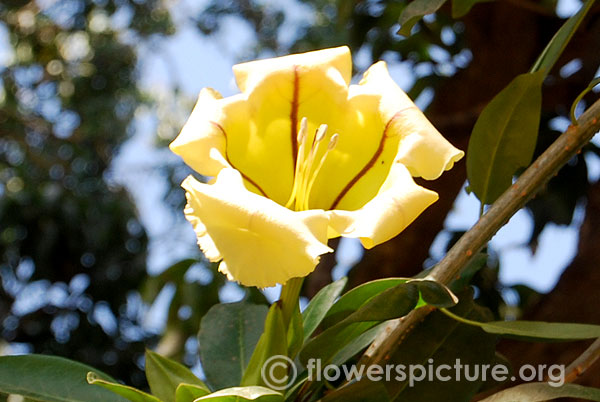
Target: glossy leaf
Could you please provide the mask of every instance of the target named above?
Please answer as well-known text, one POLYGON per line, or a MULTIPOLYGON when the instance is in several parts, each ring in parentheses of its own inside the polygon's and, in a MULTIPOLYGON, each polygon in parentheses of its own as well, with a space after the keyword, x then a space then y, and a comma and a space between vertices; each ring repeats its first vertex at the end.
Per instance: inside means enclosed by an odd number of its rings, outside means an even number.
POLYGON ((519 168, 527 167, 531 161, 537 139, 541 107, 541 87, 544 76, 542 72, 520 74, 486 106, 475 124, 469 143, 467 155, 467 172, 470 188, 483 204, 492 204, 511 184, 512 178, 519 168))
POLYGON ((268 388, 257 386, 250 386, 246 387, 234 387, 221 390, 197 399, 195 402, 205 401, 224 402, 238 402, 245 401, 268 402, 284 402, 283 395, 268 388))
POLYGON ((397 33, 405 36, 409 36, 412 29, 415 24, 426 15, 436 12, 447 0, 414 0, 405 7, 399 18, 400 29, 397 33))
POLYGON ((204 387, 196 385, 182 383, 177 387, 176 392, 176 402, 192 402, 198 398, 210 394, 210 391, 204 387))
POLYGON ((97 385, 111 391, 112 392, 123 397, 132 402, 162 402, 154 396, 132 387, 124 385, 114 382, 101 379, 93 372, 89 372, 87 375, 87 382, 93 385, 97 385))
POLYGON ((560 398, 578 398, 593 401, 600 401, 600 389, 582 386, 575 384, 565 384, 559 387, 551 385, 547 383, 529 383, 519 385, 499 392, 481 401, 482 402, 512 402, 516 401, 523 402, 538 402, 560 398))
MULTIPOLYGON (((8 356, 0 356, 0 393, 21 395, 29 399, 53 402, 125 402, 124 398, 106 389, 88 384, 86 380, 87 373, 91 371, 98 372, 94 368, 80 363, 59 357, 43 355, 32 354, 30 355, 8 356)), ((108 381, 115 381, 105 374, 97 373, 98 378, 108 381)))
POLYGON ((344 277, 322 288, 311 300, 302 314, 303 320, 304 340, 308 339, 319 325, 343 290, 347 282, 347 278, 344 277))
POLYGON ((376 295, 355 312, 350 315, 339 324, 346 324, 358 322, 379 321, 379 322, 403 316, 412 310, 416 306, 419 299, 418 287, 411 283, 402 283, 376 295))
POLYGON ((149 350, 146 350, 145 358, 145 370, 147 379, 152 393, 164 402, 175 402, 176 398, 176 389, 182 383, 192 384, 203 388, 209 391, 208 387, 186 367, 177 362, 162 356, 149 350))
POLYGON ((427 279, 388 278, 368 282, 354 288, 341 296, 339 300, 330 308, 325 317, 324 322, 330 326, 340 321, 357 310, 380 293, 403 283, 412 283, 416 285, 420 292, 420 299, 416 307, 420 307, 426 304, 428 304, 438 307, 447 307, 455 305, 457 301, 451 290, 443 285, 427 279))
POLYGON ((337 322, 351 314, 367 302, 378 294, 399 284, 408 282, 408 278, 386 278, 365 283, 352 289, 340 297, 338 301, 328 310, 323 322, 328 324, 337 322))
POLYGON ((452 18, 458 18, 462 17, 468 13, 475 4, 483 2, 488 2, 494 0, 452 0, 452 18))
POLYGON ((452 307, 458 303, 458 299, 451 290, 442 284, 431 280, 414 280, 409 283, 415 284, 419 290, 421 299, 427 304, 433 306, 440 308, 445 307, 452 307))
POLYGON ((326 330, 308 342, 300 352, 300 361, 304 364, 311 358, 320 358, 323 364, 327 363, 343 348, 355 338, 380 322, 406 315, 416 306, 419 299, 419 295, 416 284, 402 283, 379 293, 373 297, 361 307, 341 321, 326 330))
POLYGON ((600 325, 569 323, 554 323, 534 321, 496 321, 492 322, 485 322, 480 324, 481 328, 488 333, 501 335, 507 337, 530 340, 564 341, 590 339, 596 338, 600 338, 600 325))
MULTIPOLYGON (((270 358, 274 356, 287 356, 287 341, 286 330, 284 325, 282 309, 280 303, 274 303, 270 309, 266 319, 264 331, 259 340, 253 353, 249 363, 244 373, 240 384, 243 386, 248 386, 265 385, 262 376, 262 372, 270 358)), ((274 378, 278 380, 287 377, 287 370, 280 366, 279 369, 272 374, 274 378)))
POLYGON ((234 303, 214 305, 202 319, 198 338, 199 338, 200 357, 207 381, 215 390, 239 385, 244 371, 251 357, 253 351, 263 331, 264 325, 268 310, 267 306, 245 303, 234 303))

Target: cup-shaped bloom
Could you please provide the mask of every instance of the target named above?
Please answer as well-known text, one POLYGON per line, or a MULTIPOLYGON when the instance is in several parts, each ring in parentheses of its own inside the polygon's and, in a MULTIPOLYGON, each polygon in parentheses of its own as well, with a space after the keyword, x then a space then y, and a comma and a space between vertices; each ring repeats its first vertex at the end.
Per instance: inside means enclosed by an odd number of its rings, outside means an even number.
POLYGON ((219 269, 231 279, 248 286, 266 287, 308 274, 314 270, 320 255, 332 251, 327 245, 327 239, 339 236, 358 238, 368 249, 396 236, 438 198, 437 194, 416 184, 412 177, 435 179, 462 157, 463 153, 445 140, 389 75, 385 62, 380 61, 371 66, 357 85, 350 85, 352 65, 348 47, 329 49, 240 64, 233 68, 240 94, 223 98, 213 89, 203 89, 188 121, 170 147, 200 174, 216 178, 213 184, 201 183, 190 176, 183 183, 188 202, 185 211, 187 219, 194 225, 199 245, 210 261, 221 261, 219 269))

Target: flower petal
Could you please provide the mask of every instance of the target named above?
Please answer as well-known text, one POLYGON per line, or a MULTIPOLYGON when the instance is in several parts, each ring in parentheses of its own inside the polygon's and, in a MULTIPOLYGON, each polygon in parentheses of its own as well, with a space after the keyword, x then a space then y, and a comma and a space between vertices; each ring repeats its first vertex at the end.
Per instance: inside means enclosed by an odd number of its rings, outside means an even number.
POLYGON ((337 210, 328 211, 330 218, 330 237, 341 236, 360 239, 365 248, 371 248, 394 237, 403 230, 430 205, 438 199, 437 193, 426 189, 416 184, 405 166, 396 162, 392 167, 389 175, 378 194, 374 198, 361 208, 355 211, 337 210))
POLYGON ((210 88, 204 88, 200 93, 196 104, 191 115, 178 136, 169 146, 172 151, 183 158, 186 164, 202 174, 208 176, 216 176, 221 169, 230 166, 225 158, 226 152, 226 139, 220 131, 218 125, 214 124, 213 120, 217 121, 222 113, 223 104, 230 102, 229 98, 225 99, 216 91, 210 88))
POLYGON ((233 69, 237 84, 242 92, 250 92, 267 76, 284 71, 290 71, 296 66, 300 67, 305 71, 321 70, 323 72, 331 68, 338 71, 346 86, 349 85, 352 75, 352 62, 349 48, 346 46, 339 47, 307 52, 303 53, 268 59, 252 61, 235 65, 233 69))
POLYGON ((390 76, 385 62, 381 61, 371 66, 365 73, 359 85, 373 88, 373 90, 382 94, 380 110, 385 120, 392 122, 390 129, 396 132, 401 136, 399 150, 395 159, 405 165, 414 177, 422 177, 429 180, 438 178, 444 171, 452 168, 453 164, 464 156, 464 152, 453 147, 436 129, 403 91, 397 85, 390 76))
POLYGON ((186 218, 194 225, 200 247, 211 261, 223 260, 220 265, 219 270, 227 275, 230 280, 235 280, 246 286, 269 287, 279 283, 283 284, 292 278, 305 276, 312 272, 319 261, 320 255, 333 251, 326 245, 327 239, 328 217, 324 210, 315 210, 296 212, 287 209, 264 197, 260 196, 245 189, 240 173, 233 169, 225 168, 219 174, 215 184, 211 185, 201 183, 189 176, 181 186, 187 190, 186 194, 188 202, 185 209, 186 218))

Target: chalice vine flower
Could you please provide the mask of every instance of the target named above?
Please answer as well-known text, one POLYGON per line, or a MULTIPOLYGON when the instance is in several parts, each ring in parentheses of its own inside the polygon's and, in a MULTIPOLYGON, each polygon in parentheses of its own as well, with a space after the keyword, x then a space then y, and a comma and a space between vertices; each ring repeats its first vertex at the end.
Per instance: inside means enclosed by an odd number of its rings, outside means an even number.
POLYGON ((244 285, 266 287, 307 275, 315 269, 321 255, 333 251, 327 244, 328 239, 340 236, 358 238, 367 249, 395 237, 438 198, 437 194, 416 184, 412 177, 435 179, 462 157, 463 153, 445 140, 389 75, 385 62, 377 62, 367 70, 358 85, 350 85, 352 62, 347 46, 234 65, 233 70, 240 94, 224 98, 217 91, 207 88, 202 90, 192 114, 179 135, 169 147, 200 175, 217 178, 207 185, 190 176, 182 183, 187 199, 185 214, 194 227, 200 247, 210 261, 220 261, 219 270, 244 285))

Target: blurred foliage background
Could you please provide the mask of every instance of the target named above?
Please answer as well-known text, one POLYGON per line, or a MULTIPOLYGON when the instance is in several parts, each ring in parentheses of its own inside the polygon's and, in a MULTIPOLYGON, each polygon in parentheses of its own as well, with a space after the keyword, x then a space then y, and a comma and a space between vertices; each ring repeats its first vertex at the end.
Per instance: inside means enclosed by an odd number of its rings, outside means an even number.
MULTIPOLYGON (((175 136, 194 103, 175 85, 160 99, 141 90, 138 48, 178 32, 171 15, 186 2, 152 0, 4 0, 0 5, 0 34, 6 36, 9 56, 0 61, 0 333, 0 353, 34 352, 61 355, 90 364, 134 386, 143 387, 143 347, 153 347, 192 366, 197 365, 197 333, 200 319, 210 306, 221 301, 225 279, 194 250, 158 275, 148 275, 149 240, 133 200, 110 169, 120 147, 136 134, 135 116, 141 109, 162 116, 155 143, 161 150, 175 136), (167 325, 159 331, 145 323, 154 305, 168 287, 171 297, 162 302, 168 304, 167 325)), ((354 53, 357 73, 375 60, 384 59, 393 67, 396 62, 409 62, 415 78, 409 96, 428 100, 427 115, 446 137, 466 151, 470 131, 482 107, 517 74, 526 72, 561 23, 554 0, 499 0, 476 5, 465 18, 451 20, 449 6, 418 24, 409 39, 397 35, 397 20, 407 0, 291 0, 311 17, 291 25, 286 14, 286 2, 251 0, 206 1, 187 16, 199 38, 218 38, 224 22, 234 20, 251 28, 254 44, 235 56, 242 60, 348 44, 354 53)), ((590 222, 594 214, 587 212, 581 226, 579 252, 554 291, 542 296, 523 284, 508 288, 498 282, 499 263, 493 250, 488 250, 487 265, 474 279, 478 300, 497 316, 600 323, 600 318, 593 308, 600 282, 597 253, 591 252, 600 227, 590 222)), ((349 272, 352 286, 383 276, 410 276, 437 262, 430 249, 466 180, 464 161, 440 179, 425 185, 441 193, 441 200, 397 238, 366 252, 349 272)), ((544 86, 543 116, 538 153, 551 142, 577 94, 592 80, 600 62, 600 9, 594 7, 544 86)), ((589 181, 586 155, 599 154, 598 148, 590 144, 527 206, 535 225, 528 245, 535 252, 538 239, 547 223, 571 224, 576 209, 599 210, 598 183, 589 181)), ((181 219, 184 198, 178 184, 190 171, 179 162, 167 162, 160 169, 167 186, 163 203, 181 219)), ((337 256, 329 254, 305 284, 304 295, 311 296, 330 280, 337 256)), ((504 351, 515 363, 548 359, 548 350, 543 347, 516 352, 509 344, 504 351)), ((263 304, 266 298, 257 290, 244 290, 246 297, 263 304)), ((447 248, 461 233, 446 232, 447 248)))

